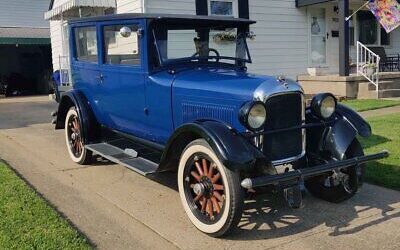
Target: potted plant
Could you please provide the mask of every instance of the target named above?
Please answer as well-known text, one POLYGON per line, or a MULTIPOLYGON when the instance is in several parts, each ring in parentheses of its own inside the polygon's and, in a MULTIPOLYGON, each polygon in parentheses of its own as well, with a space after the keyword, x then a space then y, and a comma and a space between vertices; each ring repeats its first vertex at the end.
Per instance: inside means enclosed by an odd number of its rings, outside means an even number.
POLYGON ((377 69, 377 65, 374 63, 367 63, 363 66, 363 70, 367 76, 371 76, 375 74, 377 69))
POLYGON ((310 76, 319 76, 324 75, 327 71, 327 67, 324 67, 321 66, 317 67, 311 67, 307 68, 307 71, 310 76))
POLYGON ((213 38, 214 42, 217 43, 224 43, 235 42, 237 38, 235 33, 229 31, 225 31, 214 35, 213 38))

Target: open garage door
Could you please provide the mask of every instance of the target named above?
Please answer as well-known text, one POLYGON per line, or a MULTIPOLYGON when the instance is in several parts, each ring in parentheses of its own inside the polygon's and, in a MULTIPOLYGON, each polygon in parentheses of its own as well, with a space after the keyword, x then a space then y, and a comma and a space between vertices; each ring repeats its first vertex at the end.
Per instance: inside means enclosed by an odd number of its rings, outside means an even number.
POLYGON ((52 71, 50 38, 49 38, 48 29, 41 29, 15 28, 0 28, 0 83, 3 91, 6 96, 49 94, 51 87, 49 84, 52 71))

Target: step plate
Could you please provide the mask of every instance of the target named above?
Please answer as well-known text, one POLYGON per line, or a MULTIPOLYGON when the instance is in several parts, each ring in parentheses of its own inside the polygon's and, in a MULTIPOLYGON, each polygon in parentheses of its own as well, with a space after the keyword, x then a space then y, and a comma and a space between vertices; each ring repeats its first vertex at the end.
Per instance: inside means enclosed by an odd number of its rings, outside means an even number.
POLYGON ((113 162, 117 163, 126 167, 136 172, 145 176, 155 173, 158 167, 157 164, 141 157, 134 157, 130 154, 126 154, 125 151, 120 148, 114 146, 107 143, 100 143, 87 145, 85 147, 89 150, 113 162))

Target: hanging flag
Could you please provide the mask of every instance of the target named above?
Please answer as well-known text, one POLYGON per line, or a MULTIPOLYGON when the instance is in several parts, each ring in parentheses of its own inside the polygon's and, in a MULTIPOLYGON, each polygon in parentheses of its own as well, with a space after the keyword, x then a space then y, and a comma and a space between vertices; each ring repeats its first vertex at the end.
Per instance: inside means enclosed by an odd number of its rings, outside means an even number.
POLYGON ((369 0, 367 7, 374 15, 386 31, 388 33, 400 26, 400 4, 396 1, 398 0, 369 0))

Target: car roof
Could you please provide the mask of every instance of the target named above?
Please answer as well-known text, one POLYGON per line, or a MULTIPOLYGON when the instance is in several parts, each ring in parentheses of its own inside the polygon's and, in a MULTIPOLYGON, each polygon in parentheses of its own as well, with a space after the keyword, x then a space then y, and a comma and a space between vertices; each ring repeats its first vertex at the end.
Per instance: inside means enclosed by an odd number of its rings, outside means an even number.
POLYGON ((195 22, 203 23, 212 22, 210 23, 218 22, 222 22, 226 24, 243 24, 247 25, 256 23, 255 21, 247 19, 221 16, 213 16, 193 15, 171 14, 151 14, 133 13, 128 14, 119 14, 99 16, 83 18, 75 19, 69 21, 70 24, 77 23, 88 22, 111 21, 115 20, 138 19, 142 19, 157 20, 168 21, 175 22, 173 21, 192 23, 197 23, 195 22))

